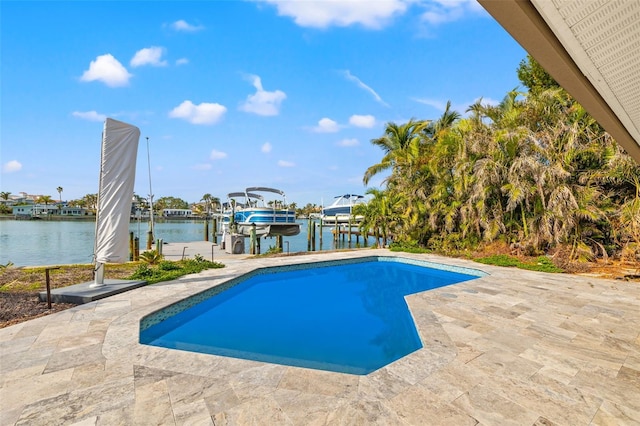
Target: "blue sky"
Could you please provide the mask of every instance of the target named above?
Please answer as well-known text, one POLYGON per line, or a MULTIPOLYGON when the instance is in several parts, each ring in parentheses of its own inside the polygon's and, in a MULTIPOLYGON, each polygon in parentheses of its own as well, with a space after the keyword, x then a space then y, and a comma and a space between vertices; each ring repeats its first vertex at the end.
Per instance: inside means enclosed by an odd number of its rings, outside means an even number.
MULTIPOLYGON (((468 0, 268 1, 174 1, 51 2, 3 1, 1 5, 0 191, 58 196, 56 187, 63 187, 62 199, 71 200, 97 191, 103 121, 108 116, 140 127, 135 193, 147 197, 149 190, 146 140, 148 136, 154 199, 170 195, 195 203, 207 193, 225 200, 226 194, 250 186, 267 186, 285 190, 288 202, 327 204, 336 194, 366 192, 361 179, 367 167, 380 161, 383 153, 369 141, 382 135, 385 123, 439 117, 448 99, 460 113, 480 97, 491 104, 519 85, 515 70, 526 53, 477 3, 468 0)), ((369 186, 379 186, 384 175, 374 178, 369 186)))

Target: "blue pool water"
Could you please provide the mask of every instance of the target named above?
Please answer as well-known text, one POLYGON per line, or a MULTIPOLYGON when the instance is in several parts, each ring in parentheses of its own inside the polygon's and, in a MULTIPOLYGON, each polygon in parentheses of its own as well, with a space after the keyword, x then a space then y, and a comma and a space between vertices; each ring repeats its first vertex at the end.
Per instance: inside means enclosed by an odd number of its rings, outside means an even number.
POLYGON ((421 342, 403 296, 476 278, 480 275, 435 269, 391 259, 367 258, 367 261, 353 261, 346 264, 334 264, 288 270, 272 273, 268 270, 256 273, 221 292, 171 316, 160 313, 142 320, 140 343, 170 348, 354 374, 367 374, 422 347, 421 342))

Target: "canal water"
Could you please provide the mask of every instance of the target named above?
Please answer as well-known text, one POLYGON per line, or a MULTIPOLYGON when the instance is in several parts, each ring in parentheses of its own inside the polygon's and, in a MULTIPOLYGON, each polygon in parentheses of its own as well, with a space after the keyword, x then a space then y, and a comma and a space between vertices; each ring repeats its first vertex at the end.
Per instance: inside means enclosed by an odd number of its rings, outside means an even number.
MULTIPOLYGON (((11 262, 16 266, 32 266, 65 264, 92 263, 95 237, 95 221, 0 220, 0 264, 11 262)), ((167 242, 187 242, 204 240, 204 221, 166 221, 154 223, 155 237, 167 242)), ((284 237, 284 248, 291 253, 307 251, 307 221, 299 221, 301 228, 300 234, 292 237, 284 237)), ((319 246, 319 231, 316 227, 316 250, 330 250, 349 247, 348 241, 340 239, 337 246, 333 241, 330 227, 323 227, 323 246, 319 246)), ((141 251, 146 247, 148 222, 130 222, 130 229, 140 240, 141 251)), ((275 238, 262 238, 261 243, 262 254, 277 244, 275 238)), ((351 247, 356 247, 356 237, 352 236, 351 247)), ((373 238, 369 238, 368 245, 373 243, 373 238)), ((360 245, 364 244, 363 239, 359 238, 360 245)), ((245 245, 248 253, 248 238, 245 245)))

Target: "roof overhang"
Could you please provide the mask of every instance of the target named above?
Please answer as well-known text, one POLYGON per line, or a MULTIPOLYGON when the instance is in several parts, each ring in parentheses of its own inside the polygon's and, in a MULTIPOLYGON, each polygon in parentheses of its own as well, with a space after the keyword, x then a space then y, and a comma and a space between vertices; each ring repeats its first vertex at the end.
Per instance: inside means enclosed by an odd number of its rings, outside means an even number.
POLYGON ((534 57, 557 82, 574 97, 636 161, 640 162, 640 0, 477 0, 530 55, 534 57))

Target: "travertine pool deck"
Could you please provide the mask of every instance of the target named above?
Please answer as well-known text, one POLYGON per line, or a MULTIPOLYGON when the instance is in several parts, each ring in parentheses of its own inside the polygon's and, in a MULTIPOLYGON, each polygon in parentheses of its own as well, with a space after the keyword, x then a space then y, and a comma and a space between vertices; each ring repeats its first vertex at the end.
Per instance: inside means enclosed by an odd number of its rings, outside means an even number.
POLYGON ((432 255, 395 254, 385 250, 364 250, 263 259, 225 258, 226 267, 127 292, 0 330, 0 425, 42 425, 184 425, 321 425, 325 424, 382 425, 537 425, 640 424, 640 284, 560 274, 547 274, 490 266, 432 255), (258 267, 386 254, 484 270, 489 276, 406 297, 425 347, 367 376, 348 375, 146 346, 138 344, 139 322, 145 314, 258 267))

